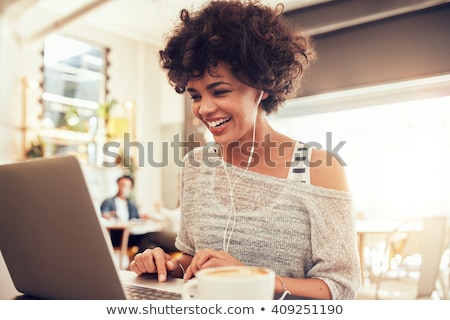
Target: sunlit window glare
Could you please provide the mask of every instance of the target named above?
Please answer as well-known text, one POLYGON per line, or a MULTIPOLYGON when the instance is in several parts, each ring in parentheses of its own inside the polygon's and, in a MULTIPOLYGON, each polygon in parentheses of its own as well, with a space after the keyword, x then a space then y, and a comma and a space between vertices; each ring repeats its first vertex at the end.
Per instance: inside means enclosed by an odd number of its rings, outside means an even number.
POLYGON ((330 150, 334 149, 346 164, 346 171, 350 189, 354 196, 358 218, 398 218, 437 215, 450 215, 450 96, 424 100, 420 100, 348 110, 286 118, 275 119, 271 121, 274 128, 304 142, 315 142, 330 150))

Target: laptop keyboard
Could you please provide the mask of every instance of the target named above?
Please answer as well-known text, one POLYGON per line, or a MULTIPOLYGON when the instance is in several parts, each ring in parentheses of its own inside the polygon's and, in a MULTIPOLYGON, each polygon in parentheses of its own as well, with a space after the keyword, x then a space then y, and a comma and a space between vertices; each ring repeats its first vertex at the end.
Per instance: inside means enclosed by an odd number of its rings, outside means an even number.
POLYGON ((181 294, 164 290, 144 287, 137 286, 127 284, 125 288, 128 299, 135 300, 181 300, 181 294))

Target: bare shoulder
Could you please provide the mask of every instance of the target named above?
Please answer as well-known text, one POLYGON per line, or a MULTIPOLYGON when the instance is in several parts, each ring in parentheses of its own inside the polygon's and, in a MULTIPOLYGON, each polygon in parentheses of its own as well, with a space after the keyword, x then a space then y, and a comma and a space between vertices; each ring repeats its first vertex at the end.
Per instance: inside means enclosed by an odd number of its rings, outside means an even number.
POLYGON ((345 171, 343 166, 338 156, 328 151, 324 150, 313 149, 312 151, 310 164, 311 168, 310 175, 311 173, 311 184, 322 187, 332 189, 343 191, 349 191, 348 187, 345 171))

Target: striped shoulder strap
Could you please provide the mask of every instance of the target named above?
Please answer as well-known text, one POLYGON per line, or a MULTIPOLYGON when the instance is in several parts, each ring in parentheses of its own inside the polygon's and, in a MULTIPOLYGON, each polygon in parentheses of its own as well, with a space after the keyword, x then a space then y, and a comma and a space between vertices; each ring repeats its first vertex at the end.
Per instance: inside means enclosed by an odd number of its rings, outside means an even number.
POLYGON ((291 164, 291 168, 287 179, 295 180, 299 180, 303 183, 310 184, 310 169, 311 151, 312 149, 306 144, 298 141, 296 144, 291 164))

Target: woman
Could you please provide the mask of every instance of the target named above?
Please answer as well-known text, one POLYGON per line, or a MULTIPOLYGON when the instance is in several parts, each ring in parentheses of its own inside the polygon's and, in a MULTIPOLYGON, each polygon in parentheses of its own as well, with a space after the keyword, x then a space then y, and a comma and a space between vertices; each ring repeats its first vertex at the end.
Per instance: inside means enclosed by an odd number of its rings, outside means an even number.
POLYGON ((302 143, 275 131, 268 123, 266 115, 274 112, 297 87, 304 70, 311 61, 313 52, 308 38, 291 30, 281 17, 283 8, 280 4, 275 10, 256 2, 224 1, 213 1, 197 12, 189 13, 185 9, 181 13, 181 24, 175 29, 160 54, 162 67, 167 71, 170 82, 178 93, 185 92, 192 98, 192 112, 209 130, 219 148, 197 148, 186 155, 181 180, 181 227, 175 244, 183 254, 175 260, 160 249, 148 250, 136 256, 130 267, 135 273, 158 272, 159 280, 165 282, 167 275, 191 279, 200 269, 230 265, 253 265, 271 268, 277 273, 276 293, 280 294, 289 291, 292 295, 320 299, 354 299, 360 285, 359 268, 351 197, 349 193, 343 168, 337 159, 325 151, 313 149, 302 143))

